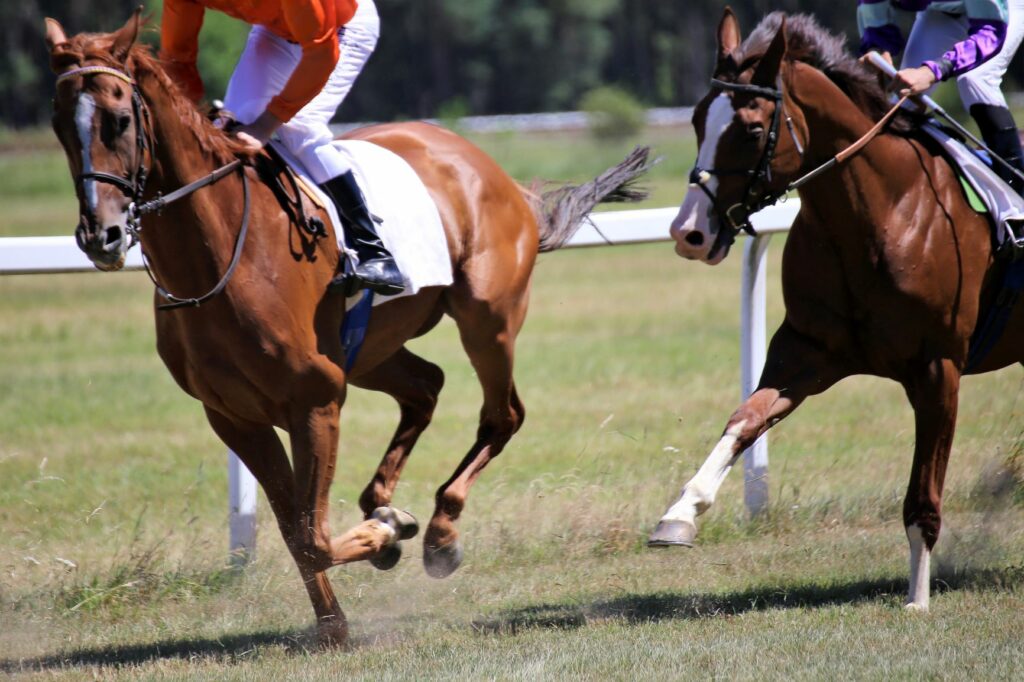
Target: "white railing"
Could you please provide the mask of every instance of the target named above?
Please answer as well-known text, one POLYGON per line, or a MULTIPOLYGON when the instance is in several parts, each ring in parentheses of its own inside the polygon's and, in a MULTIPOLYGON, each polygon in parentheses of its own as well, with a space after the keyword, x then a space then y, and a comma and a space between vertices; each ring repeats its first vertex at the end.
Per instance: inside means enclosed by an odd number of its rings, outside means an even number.
MULTIPOLYGON (((765 254, 771 235, 788 230, 799 209, 799 201, 794 199, 787 203, 766 209, 753 216, 753 224, 759 233, 758 237, 744 240, 741 310, 741 398, 745 399, 755 388, 765 361, 766 345, 765 307, 766 295, 766 277, 765 254)), ((94 272, 95 268, 78 248, 73 237, 27 237, 23 238, 0 238, 0 275, 40 273, 94 272)), ((584 226, 568 243, 568 247, 615 245, 668 240, 668 227, 677 212, 675 208, 607 212, 592 214, 591 223, 584 226)), ((257 485, 254 478, 232 451, 228 450, 230 551, 236 561, 243 562, 252 556, 255 546, 257 485)), ((768 453, 766 436, 762 436, 744 455, 745 503, 751 514, 757 514, 766 506, 768 499, 767 471, 768 453)), ((125 269, 141 269, 141 253, 136 249, 129 253, 125 269)))

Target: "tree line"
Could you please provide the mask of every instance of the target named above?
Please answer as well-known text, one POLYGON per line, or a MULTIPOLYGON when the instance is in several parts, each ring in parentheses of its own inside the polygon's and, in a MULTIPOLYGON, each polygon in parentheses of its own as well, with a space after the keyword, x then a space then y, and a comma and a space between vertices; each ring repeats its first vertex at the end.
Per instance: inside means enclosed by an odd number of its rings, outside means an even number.
MULTIPOLYGON (((856 40, 854 0, 528 0, 377 0, 382 26, 381 42, 341 113, 342 120, 388 120, 469 114, 514 113, 574 109, 585 92, 603 84, 622 88, 647 106, 676 106, 693 103, 705 90, 713 59, 716 26, 726 3, 731 5, 748 31, 764 13, 777 9, 813 13, 821 23, 856 40)), ((140 0, 21 0, 0 3, 0 125, 16 127, 44 124, 49 118, 53 84, 43 42, 43 17, 56 17, 70 33, 111 30, 122 24, 140 0)), ((249 27, 214 12, 208 12, 201 37, 200 64, 210 97, 223 92, 249 27)), ((144 6, 154 21, 145 38, 156 45, 161 2, 148 0, 144 6)))

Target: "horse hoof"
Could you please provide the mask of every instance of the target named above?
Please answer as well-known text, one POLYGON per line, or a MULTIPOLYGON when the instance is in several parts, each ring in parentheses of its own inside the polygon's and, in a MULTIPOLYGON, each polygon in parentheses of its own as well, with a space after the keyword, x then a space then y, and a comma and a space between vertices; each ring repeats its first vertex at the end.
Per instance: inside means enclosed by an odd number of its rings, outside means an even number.
POLYGON ((450 545, 434 548, 424 545, 424 566, 427 574, 431 577, 441 579, 449 576, 459 567, 463 559, 463 551, 460 544, 457 540, 450 545))
POLYGON ((388 506, 386 507, 379 507, 371 513, 370 518, 390 526, 396 533, 397 541, 406 540, 413 538, 418 534, 419 528, 418 522, 414 516, 408 512, 388 506))
POLYGON ((689 522, 677 520, 661 520, 657 525, 654 531, 650 536, 647 543, 649 547, 659 547, 676 546, 693 547, 697 532, 696 526, 689 522))
POLYGON ((905 612, 912 613, 916 613, 927 614, 930 608, 926 605, 920 604, 913 602, 905 604, 904 608, 905 612))
POLYGON ((384 571, 390 570, 396 566, 402 555, 402 549, 400 543, 396 543, 385 548, 377 555, 369 559, 370 564, 379 570, 384 571))
POLYGON ((348 630, 347 625, 343 618, 340 624, 336 622, 330 623, 320 623, 317 629, 317 642, 319 646, 324 649, 342 649, 347 648, 348 642, 348 630))

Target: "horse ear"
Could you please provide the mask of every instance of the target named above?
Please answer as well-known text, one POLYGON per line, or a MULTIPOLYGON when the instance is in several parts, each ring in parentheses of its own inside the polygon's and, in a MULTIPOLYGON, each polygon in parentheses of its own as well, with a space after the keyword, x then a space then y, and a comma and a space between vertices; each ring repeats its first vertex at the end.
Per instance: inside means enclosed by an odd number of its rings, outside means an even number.
POLYGON ((127 60, 128 55, 138 36, 141 24, 142 7, 139 6, 123 27, 116 32, 113 36, 114 40, 111 48, 111 52, 115 59, 123 63, 127 60))
POLYGON ((729 6, 726 6, 718 28, 718 59, 721 60, 726 57, 740 45, 741 41, 741 32, 738 20, 729 6))
POLYGON ((783 16, 778 30, 768 49, 758 64, 751 82, 756 85, 774 87, 781 67, 782 61, 787 51, 786 20, 783 16))
POLYGON ((63 28, 59 22, 54 19, 47 17, 45 20, 45 40, 48 48, 51 52, 58 46, 67 43, 67 37, 63 28))

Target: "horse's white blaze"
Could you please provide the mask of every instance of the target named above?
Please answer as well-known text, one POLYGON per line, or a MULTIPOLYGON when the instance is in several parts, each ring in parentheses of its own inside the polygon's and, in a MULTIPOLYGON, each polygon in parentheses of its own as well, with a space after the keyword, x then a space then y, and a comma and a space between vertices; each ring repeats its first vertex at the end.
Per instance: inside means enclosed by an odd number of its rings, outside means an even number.
POLYGON ((927 547, 920 526, 913 524, 905 528, 910 546, 910 584, 907 608, 914 610, 927 611, 929 607, 930 589, 930 551, 927 547))
MULTIPOLYGON (((96 105, 94 98, 87 93, 80 93, 76 107, 75 122, 77 131, 82 150, 82 165, 83 173, 89 173, 93 172, 91 157, 92 131, 96 105)), ((83 189, 87 205, 94 215, 98 204, 98 199, 95 180, 87 179, 83 183, 83 189)))
POLYGON ((729 428, 712 451, 695 476, 684 487, 680 498, 661 518, 665 521, 683 521, 696 526, 696 516, 704 513, 713 503, 716 495, 724 480, 737 458, 736 446, 745 421, 741 421, 729 428))
MULTIPOLYGON (((681 256, 693 259, 701 259, 711 250, 714 240, 710 231, 709 214, 712 208, 710 199, 702 189, 695 185, 690 185, 679 212, 673 221, 670 233, 677 242, 676 252, 681 256), (696 246, 685 241, 686 234, 694 231, 699 232, 704 238, 701 244, 696 246)), ((705 137, 698 152, 697 168, 714 169, 720 139, 731 124, 735 115, 731 99, 723 93, 713 100, 709 108, 705 124, 705 137)), ((717 192, 718 178, 713 175, 706 182, 706 187, 713 195, 717 192)))

